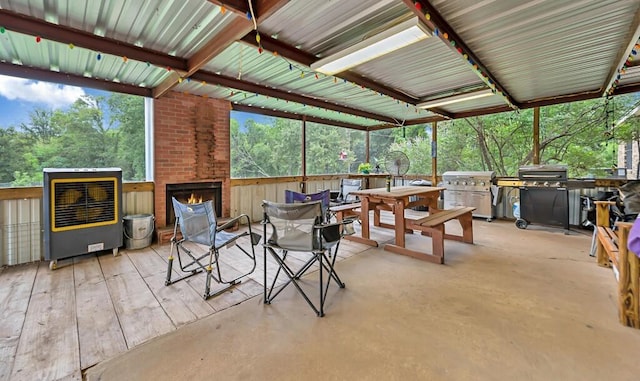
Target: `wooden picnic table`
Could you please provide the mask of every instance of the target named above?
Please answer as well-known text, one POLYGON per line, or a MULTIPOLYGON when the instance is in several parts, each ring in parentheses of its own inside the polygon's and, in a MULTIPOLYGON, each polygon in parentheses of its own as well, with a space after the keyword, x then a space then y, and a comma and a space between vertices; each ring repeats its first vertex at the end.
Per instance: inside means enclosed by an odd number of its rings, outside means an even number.
POLYGON ((392 187, 389 192, 384 188, 366 189, 352 192, 350 193, 359 196, 361 203, 361 209, 360 218, 362 223, 361 236, 353 235, 344 237, 347 239, 373 246, 378 246, 378 242, 374 240, 370 239, 370 231, 369 212, 374 211, 374 226, 390 228, 395 230, 395 244, 389 244, 385 246, 385 250, 397 252, 396 247, 405 248, 405 235, 407 232, 404 213, 405 209, 421 206, 428 206, 430 213, 438 208, 437 201, 441 191, 446 188, 441 187, 419 186, 400 186, 398 187, 392 187), (388 210, 393 212, 395 216, 395 222, 393 225, 381 222, 380 215, 381 210, 388 210))

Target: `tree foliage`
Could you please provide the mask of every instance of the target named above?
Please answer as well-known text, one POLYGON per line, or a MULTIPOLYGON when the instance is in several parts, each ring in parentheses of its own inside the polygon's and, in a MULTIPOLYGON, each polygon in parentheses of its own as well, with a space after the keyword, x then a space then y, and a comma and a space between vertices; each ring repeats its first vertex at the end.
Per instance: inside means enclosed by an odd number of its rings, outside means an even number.
MULTIPOLYGON (((540 109, 539 144, 541 164, 567 164, 570 176, 579 177, 597 174, 598 169, 615 167, 617 142, 622 139, 633 140, 640 145, 640 123, 629 122, 614 131, 611 127, 613 121, 629 110, 637 96, 621 96, 614 99, 598 99, 544 107, 540 109)), ((533 164, 534 153, 533 140, 533 108, 510 112, 437 123, 437 140, 438 174, 447 171, 495 171, 498 176, 516 176, 520 166, 533 164)), ((301 122, 274 118, 261 124, 249 119, 242 127, 232 118, 232 177, 262 177, 295 175, 301 173, 301 122)), ((358 164, 366 160, 364 132, 307 123, 306 138, 306 173, 311 175, 355 172, 358 164)), ((390 151, 402 151, 410 158, 409 174, 430 175, 432 171, 432 125, 403 126, 370 132, 370 162, 384 170, 385 158, 390 151)))
POLYGON ((144 98, 119 94, 112 94, 108 97, 94 97, 87 96, 79 99, 66 110, 47 110, 36 108, 30 113, 28 122, 20 124, 19 128, 0 129, 0 159, 4 164, 0 174, 0 183, 21 186, 42 184, 42 168, 84 168, 119 167, 123 168, 123 179, 128 180, 143 180, 145 175, 144 160, 144 98), (107 112, 110 116, 109 121, 104 117, 107 112))
MULTIPOLYGON (((33 109, 28 122, 0 130, 0 183, 14 186, 39 184, 42 180, 42 169, 46 167, 121 167, 124 180, 143 180, 145 176, 145 157, 144 98, 120 94, 111 94, 106 97, 83 97, 66 110, 33 109)), ((370 132, 370 162, 384 170, 384 160, 389 151, 400 150, 410 158, 409 174, 430 175, 432 170, 432 154, 438 155, 438 173, 453 170, 493 170, 500 176, 515 176, 519 166, 533 164, 533 109, 516 111, 437 123, 438 144, 436 151, 432 152, 432 125, 403 126, 370 132)), ((599 168, 610 168, 617 163, 616 147, 619 142, 630 142, 640 147, 640 118, 631 118, 616 126, 614 122, 638 104, 639 95, 633 94, 612 99, 598 99, 544 107, 540 109, 540 162, 544 164, 562 163, 568 165, 571 176, 577 177, 592 174, 599 168)), ((259 177, 302 175, 303 123, 299 120, 260 117, 246 120, 242 125, 231 117, 231 177, 259 177)), ((366 132, 312 123, 306 123, 306 174, 330 174, 356 172, 358 164, 366 161, 366 132)))
MULTIPOLYGON (((613 122, 629 111, 637 96, 619 96, 614 99, 598 99, 543 107, 540 111, 540 164, 566 164, 569 169, 569 175, 575 177, 593 175, 600 168, 610 168, 617 164, 616 142, 640 138, 640 130, 635 130, 631 122, 615 131, 611 127, 613 122)), ((515 176, 520 166, 533 164, 533 109, 468 118, 438 123, 438 172, 451 171, 494 171, 500 176, 515 176)), ((392 147, 406 152, 417 171, 430 167, 425 162, 428 150, 423 138, 409 134, 404 140, 396 137, 392 147), (416 150, 421 145, 423 149, 416 150)))

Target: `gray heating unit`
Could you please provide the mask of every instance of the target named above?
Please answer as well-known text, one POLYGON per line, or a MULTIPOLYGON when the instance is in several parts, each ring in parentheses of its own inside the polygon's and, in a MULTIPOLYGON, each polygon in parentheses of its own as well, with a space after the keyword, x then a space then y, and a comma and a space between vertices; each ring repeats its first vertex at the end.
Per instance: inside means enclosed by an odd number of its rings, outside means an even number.
POLYGON ((115 256, 118 252, 118 248, 123 244, 122 215, 122 172, 120 168, 105 168, 97 169, 79 168, 75 169, 45 168, 43 172, 44 181, 43 188, 43 219, 45 259, 50 261, 50 268, 54 269, 58 260, 88 253, 112 249, 115 256))

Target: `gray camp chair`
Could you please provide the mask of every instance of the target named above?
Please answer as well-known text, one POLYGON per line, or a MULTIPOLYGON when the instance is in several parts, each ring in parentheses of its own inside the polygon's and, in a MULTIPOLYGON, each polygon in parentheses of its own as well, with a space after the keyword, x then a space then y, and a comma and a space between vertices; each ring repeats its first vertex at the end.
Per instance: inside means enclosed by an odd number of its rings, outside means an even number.
POLYGON ((340 190, 337 197, 331 200, 331 206, 340 205, 350 203, 359 202, 358 197, 350 193, 362 189, 362 179, 341 179, 340 186, 340 190))
POLYGON ((324 316, 324 306, 328 289, 332 281, 340 288, 344 289, 345 285, 340 279, 334 267, 341 238, 347 234, 353 234, 352 219, 342 221, 338 223, 323 223, 322 201, 312 201, 305 203, 278 203, 263 201, 264 217, 264 259, 265 263, 264 274, 264 304, 270 304, 281 291, 292 283, 300 294, 319 317, 324 316), (300 285, 301 278, 314 264, 318 264, 319 288, 319 301, 314 303, 300 285), (300 266, 294 266, 295 261, 287 261, 288 252, 305 252, 309 254, 308 260, 300 266), (267 251, 279 266, 270 284, 267 279, 267 251), (280 288, 276 289, 281 274, 285 275, 286 279, 280 288))
MULTIPOLYGON (((176 221, 174 227, 174 234, 171 240, 171 250, 169 258, 165 285, 169 285, 204 271, 206 272, 204 299, 217 295, 240 283, 240 279, 250 274, 255 270, 256 262, 254 246, 260 242, 261 236, 252 232, 250 220, 246 213, 232 219, 220 226, 217 225, 217 220, 212 201, 194 204, 184 204, 172 198, 176 221), (235 255, 234 262, 244 261, 241 265, 244 270, 234 271, 232 276, 223 276, 221 269, 221 258, 220 254, 222 249, 226 251, 225 255, 235 255), (180 270, 187 274, 172 281, 174 254, 175 247, 180 270), (238 233, 224 231, 240 222, 245 218, 248 229, 238 233), (228 286, 211 294, 211 278, 218 283, 228 286), (249 237, 249 242, 242 242, 241 237, 249 237), (245 249, 243 245, 249 245, 251 249, 245 249), (202 248, 195 244, 204 245, 206 249, 202 248), (183 254, 186 258, 184 264, 182 258, 183 254), (177 234, 181 233, 181 239, 177 234)), ((226 269, 230 274, 232 269, 226 269)))

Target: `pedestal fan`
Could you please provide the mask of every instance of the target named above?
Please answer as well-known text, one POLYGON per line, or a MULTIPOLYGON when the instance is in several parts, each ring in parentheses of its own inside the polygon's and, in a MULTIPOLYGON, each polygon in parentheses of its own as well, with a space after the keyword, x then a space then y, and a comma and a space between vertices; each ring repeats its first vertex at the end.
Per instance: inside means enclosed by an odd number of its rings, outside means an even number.
POLYGON ((384 163, 386 171, 393 177, 395 187, 395 177, 402 177, 408 172, 410 165, 409 159, 406 154, 401 151, 391 151, 386 155, 384 163))

